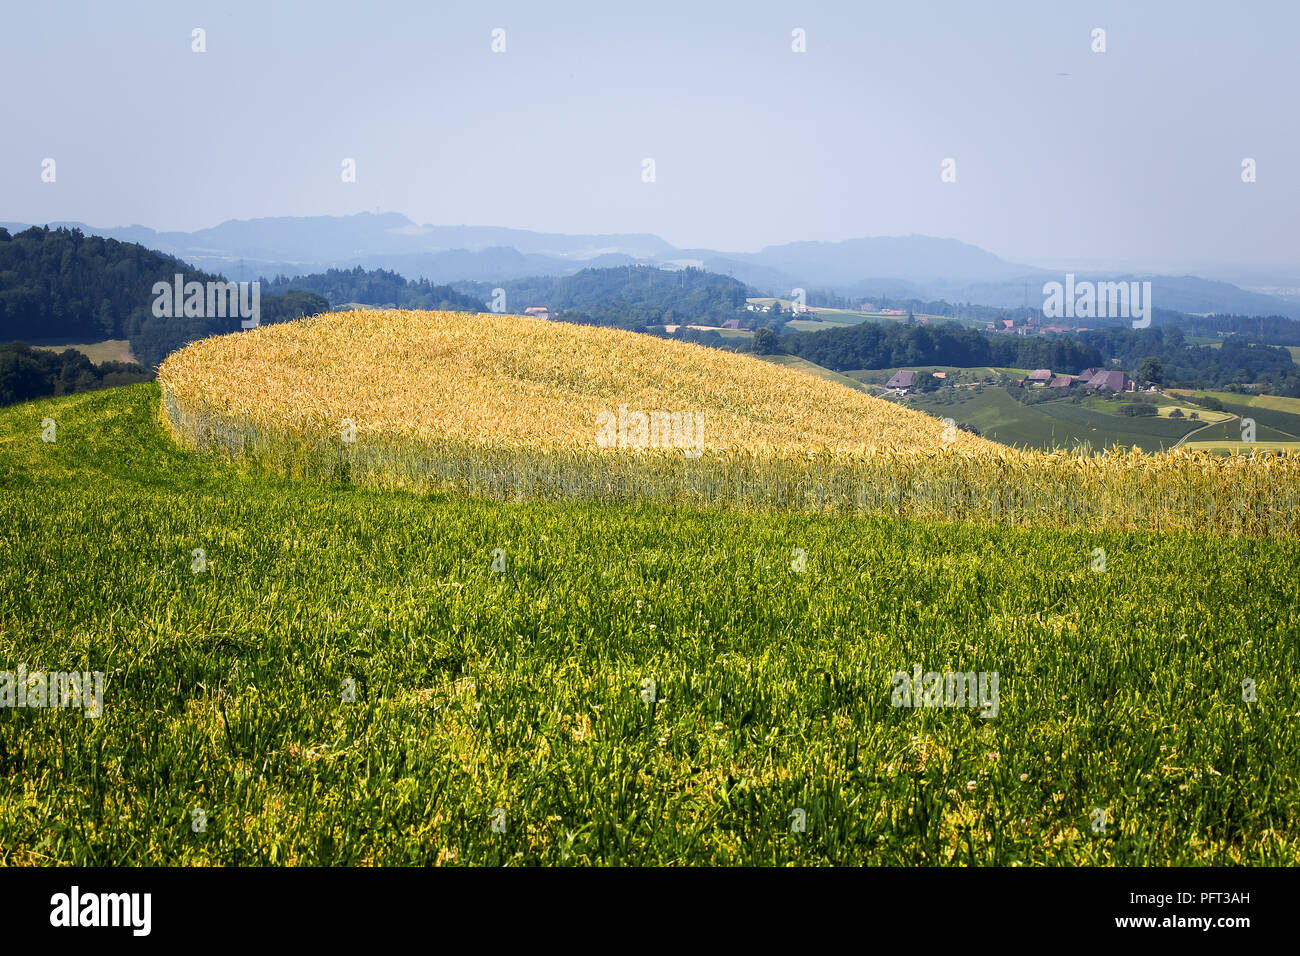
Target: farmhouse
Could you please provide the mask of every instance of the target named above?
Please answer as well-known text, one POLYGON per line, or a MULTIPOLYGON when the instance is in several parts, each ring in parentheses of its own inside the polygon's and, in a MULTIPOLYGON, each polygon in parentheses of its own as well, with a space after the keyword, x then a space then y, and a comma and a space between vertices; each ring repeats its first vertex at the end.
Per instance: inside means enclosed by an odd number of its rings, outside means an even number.
POLYGON ((1037 369, 1030 374, 1026 381, 1034 385, 1047 385, 1053 378, 1053 374, 1050 369, 1037 369))
POLYGON ((896 373, 887 381, 886 387, 901 394, 914 385, 917 373, 915 371, 905 370, 896 373))
POLYGON ((551 314, 548 307, 529 307, 525 309, 525 315, 543 319, 551 319, 551 314))
POLYGON ((1068 388, 1074 381, 1073 376, 1061 374, 1054 377, 1049 384, 1048 388, 1068 388))
POLYGON ((1099 391, 1106 390, 1117 392, 1132 390, 1133 382, 1126 374, 1120 371, 1108 371, 1100 370, 1084 383, 1088 389, 1099 391))

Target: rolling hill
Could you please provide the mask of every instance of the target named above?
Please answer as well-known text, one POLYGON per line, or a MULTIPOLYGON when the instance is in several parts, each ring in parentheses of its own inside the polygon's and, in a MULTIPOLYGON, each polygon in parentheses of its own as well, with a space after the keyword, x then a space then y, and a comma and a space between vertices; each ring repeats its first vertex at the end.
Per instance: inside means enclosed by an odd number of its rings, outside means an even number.
MULTIPOLYGON (((806 454, 932 451, 946 446, 939 421, 837 384, 750 357, 620 330, 567 324, 511 315, 370 311, 324 315, 236 336, 211 338, 172 355, 158 373, 171 408, 198 410, 209 419, 245 422, 263 429, 327 431, 345 418, 354 420, 359 440, 434 442, 585 452, 595 448, 598 417, 624 407, 635 412, 677 414, 701 421, 701 451, 798 457, 806 454)), ((964 432, 947 443, 952 451, 977 453, 997 447, 964 432)))
POLYGON ((1220 459, 1130 452, 1093 457, 1014 449, 977 437, 955 425, 807 373, 737 354, 619 330, 511 316, 377 310, 333 314, 201 341, 171 355, 160 369, 164 419, 180 442, 279 471, 325 480, 519 499, 658 502, 756 510, 874 513, 1013 524, 1110 525, 1277 535, 1300 530, 1300 511, 1289 507, 1300 481, 1300 458, 1220 459))

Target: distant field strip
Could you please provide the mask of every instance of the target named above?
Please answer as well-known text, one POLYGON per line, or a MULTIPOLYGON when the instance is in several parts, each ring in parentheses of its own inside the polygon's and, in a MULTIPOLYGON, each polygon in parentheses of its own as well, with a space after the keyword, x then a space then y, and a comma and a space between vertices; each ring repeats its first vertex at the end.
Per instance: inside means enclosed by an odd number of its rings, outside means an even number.
POLYGON ((922 414, 804 373, 743 356, 627 332, 515 317, 425 312, 374 311, 331 315, 204 340, 171 355, 160 370, 164 420, 179 442, 301 477, 518 499, 660 502, 710 507, 882 514, 1005 524, 1164 529, 1292 536, 1300 531, 1300 458, 1126 453, 1093 456, 1008 449, 922 414), (650 447, 601 446, 600 418, 625 417, 620 412, 677 415, 700 423, 689 442, 650 442, 650 447))
POLYGON ((69 343, 40 341, 27 343, 34 347, 56 352, 61 352, 67 349, 73 349, 82 353, 92 362, 98 364, 108 361, 136 362, 131 352, 129 340, 124 339, 110 340, 93 343, 69 343))

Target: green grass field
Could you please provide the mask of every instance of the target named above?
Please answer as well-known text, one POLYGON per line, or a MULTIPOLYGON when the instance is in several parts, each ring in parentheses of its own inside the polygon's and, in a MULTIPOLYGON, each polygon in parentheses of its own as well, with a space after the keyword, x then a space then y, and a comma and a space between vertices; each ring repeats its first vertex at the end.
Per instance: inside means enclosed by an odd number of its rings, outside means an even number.
POLYGON ((785 354, 755 356, 758 358, 775 364, 805 372, 856 390, 870 392, 871 390, 861 382, 850 377, 833 371, 799 357, 785 354))
POLYGON ((814 331, 819 331, 830 328, 845 327, 856 323, 827 321, 819 319, 789 319, 788 328, 801 332, 814 331))
POLYGON ((1248 404, 1255 408, 1265 408, 1289 413, 1300 417, 1300 398, 1296 398, 1268 395, 1255 396, 1248 404))
POLYGON ((1286 409, 1286 399, 1275 399, 1267 404, 1260 400, 1266 397, 1258 397, 1248 404, 1223 403, 1223 411, 1237 416, 1197 432, 1192 440, 1228 447, 1241 442, 1243 425, 1247 418, 1255 422, 1255 441, 1260 442, 1300 442, 1300 415, 1286 409))
POLYGON ((756 515, 635 505, 517 504, 297 482, 177 448, 159 426, 157 387, 145 384, 0 409, 0 669, 104 671, 103 717, 62 709, 0 709, 0 863, 127 864, 1288 864, 1300 863, 1300 736, 1297 726, 1300 543, 1290 540, 1088 531, 1052 532, 821 515, 756 515), (958 707, 891 707, 891 674, 923 670, 998 673, 997 716, 958 707), (40 441, 44 418, 57 421, 56 442, 40 441))
POLYGON ((1180 413, 1184 422, 1199 422, 1203 424, 1210 424, 1227 421, 1233 417, 1230 413, 1212 411, 1190 403, 1162 400, 1157 403, 1158 416, 1164 418, 1173 418, 1175 412, 1180 413))
POLYGON ((1001 387, 985 387, 978 395, 972 390, 955 390, 909 396, 908 405, 941 418, 949 417, 958 423, 975 426, 983 436, 1010 445, 1039 449, 1070 448, 1087 443, 1096 451, 1120 445, 1152 451, 1170 448, 1184 435, 1198 427, 1197 423, 1158 417, 1133 418, 1116 414, 1083 404, 1075 405, 1066 401, 1045 402, 1032 405, 1020 404, 1001 387))
MULTIPOLYGON (((1177 390, 1158 398, 1158 416, 1134 418, 1118 414, 1121 405, 1102 396, 1090 395, 1077 405, 1064 400, 1022 406, 1001 387, 985 387, 979 395, 965 389, 908 396, 908 404, 927 413, 977 427, 983 436, 1014 446, 1040 448, 1070 448, 1086 441, 1098 450, 1118 445, 1137 446, 1147 450, 1168 450, 1187 437, 1179 447, 1225 452, 1240 450, 1243 418, 1255 420, 1257 450, 1285 450, 1300 439, 1300 399, 1177 390), (1212 395, 1223 402, 1223 410, 1215 412, 1178 398, 1212 395), (1196 411, 1199 420, 1173 419, 1168 413, 1180 407, 1186 416, 1196 411)), ((848 373, 861 381, 874 381, 887 372, 848 373)), ((972 369, 963 371, 979 376, 1004 370, 972 369)))
POLYGON ((1181 389, 1169 389, 1168 394, 1177 398, 1188 398, 1213 397, 1226 404, 1251 407, 1258 406, 1269 407, 1300 414, 1300 399, 1294 399, 1277 396, 1257 395, 1236 392, 1181 389))

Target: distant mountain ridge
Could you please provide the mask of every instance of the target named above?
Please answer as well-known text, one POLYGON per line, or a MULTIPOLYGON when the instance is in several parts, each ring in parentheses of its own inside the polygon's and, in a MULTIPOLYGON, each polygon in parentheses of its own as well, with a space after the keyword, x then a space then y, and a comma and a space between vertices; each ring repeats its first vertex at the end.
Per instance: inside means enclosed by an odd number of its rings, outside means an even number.
MULTIPOLYGON (((936 299, 1009 308, 1042 302, 1042 283, 1063 273, 1010 262, 979 247, 958 240, 916 235, 851 239, 837 242, 803 241, 765 247, 757 253, 677 248, 656 235, 640 233, 567 235, 501 227, 421 225, 398 213, 360 213, 348 216, 278 217, 229 221, 193 232, 161 232, 139 225, 105 228, 78 223, 49 223, 81 229, 85 233, 137 243, 183 259, 198 268, 236 280, 322 272, 331 268, 385 269, 442 284, 467 281, 495 283, 531 277, 570 275, 584 268, 648 264, 670 269, 690 264, 730 276, 769 293, 789 296, 794 288, 834 292, 847 296, 936 299)), ((1159 308, 1195 313, 1219 312, 1300 317, 1300 297, 1251 292, 1226 282, 1188 276, 1092 274, 1079 269, 1078 278, 1150 280, 1153 284, 1153 299, 1159 308)), ((22 223, 1 223, 13 232, 27 227, 22 223)))

